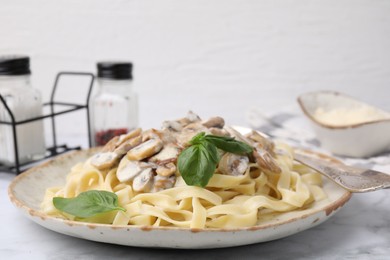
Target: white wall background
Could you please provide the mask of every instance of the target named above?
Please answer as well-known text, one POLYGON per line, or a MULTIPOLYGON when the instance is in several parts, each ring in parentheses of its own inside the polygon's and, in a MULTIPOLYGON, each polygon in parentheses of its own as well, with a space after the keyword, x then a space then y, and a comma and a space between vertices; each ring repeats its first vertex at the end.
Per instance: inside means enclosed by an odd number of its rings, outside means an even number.
MULTIPOLYGON (((190 108, 203 116, 222 115, 232 124, 246 124, 244 113, 253 106, 269 110, 295 103, 295 97, 304 91, 326 89, 338 90, 390 111, 390 0, 260 0, 256 1, 242 0, 187 0, 56 0, 1 0, 0 5, 0 53, 21 53, 31 55, 34 86, 43 92, 44 98, 48 99, 55 73, 61 70, 95 71, 95 61, 105 59, 132 60, 135 64, 135 87, 140 96, 140 124, 145 127, 158 127, 163 119, 180 117, 190 108), (230 106, 219 106, 221 99, 229 100, 230 106)), ((83 117, 74 118, 75 126, 61 129, 61 131, 83 131, 83 117)))

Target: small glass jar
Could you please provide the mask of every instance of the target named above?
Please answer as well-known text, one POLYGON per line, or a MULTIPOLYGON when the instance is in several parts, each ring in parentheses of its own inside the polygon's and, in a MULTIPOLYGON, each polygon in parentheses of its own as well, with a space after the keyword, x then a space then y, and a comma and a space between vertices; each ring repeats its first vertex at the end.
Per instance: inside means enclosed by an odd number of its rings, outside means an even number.
POLYGON ((138 97, 132 88, 133 79, 132 74, 132 63, 128 62, 99 62, 97 65, 97 78, 98 90, 91 103, 92 139, 93 146, 98 146, 106 144, 109 140, 115 136, 127 133, 138 126, 138 97))
MULTIPOLYGON (((31 119, 42 115, 42 100, 40 92, 32 87, 30 83, 30 61, 28 56, 4 56, 0 58, 0 93, 13 114, 15 121, 19 121, 31 119)), ((45 145, 43 124, 42 120, 38 120, 27 123, 16 125, 16 138, 18 146, 18 155, 19 163, 27 162, 36 159, 44 157, 46 150, 45 145)), ((0 124, 0 162, 6 165, 12 165, 16 163, 12 125, 0 124)), ((4 105, 0 101, 0 121, 11 122, 11 118, 4 105)))

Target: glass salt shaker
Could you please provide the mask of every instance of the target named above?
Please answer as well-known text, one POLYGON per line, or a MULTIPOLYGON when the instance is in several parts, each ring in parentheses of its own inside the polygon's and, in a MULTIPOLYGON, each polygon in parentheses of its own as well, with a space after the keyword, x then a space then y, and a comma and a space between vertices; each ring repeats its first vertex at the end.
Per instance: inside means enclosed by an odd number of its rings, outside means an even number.
POLYGON ((115 136, 127 133, 138 126, 138 97, 132 88, 133 83, 132 70, 132 63, 128 62, 98 62, 97 67, 98 72, 97 77, 98 91, 92 99, 91 106, 92 118, 92 141, 94 146, 98 146, 106 144, 109 140, 115 136))
MULTIPOLYGON (((28 56, 0 56, 0 93, 14 116, 15 121, 19 121, 31 119, 42 115, 42 100, 40 92, 36 89, 32 88, 30 81, 30 60, 28 56)), ((36 159, 44 157, 46 150, 45 145, 43 124, 42 120, 38 120, 27 123, 16 125, 16 135, 19 163, 27 162, 36 159)), ((16 163, 12 125, 0 124, 0 162, 7 165, 12 165, 16 163)), ((0 102, 0 121, 11 122, 11 118, 3 103, 0 102)))

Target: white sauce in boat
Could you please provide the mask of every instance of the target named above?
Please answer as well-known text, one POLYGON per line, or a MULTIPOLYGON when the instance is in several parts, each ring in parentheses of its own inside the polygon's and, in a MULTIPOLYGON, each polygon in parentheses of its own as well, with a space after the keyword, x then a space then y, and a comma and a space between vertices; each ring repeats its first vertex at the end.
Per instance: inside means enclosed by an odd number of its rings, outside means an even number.
POLYGON ((372 107, 366 106, 359 106, 361 107, 349 108, 337 108, 329 110, 325 110, 324 108, 317 108, 314 114, 316 120, 324 124, 335 126, 341 126, 352 125, 362 123, 375 121, 379 120, 390 119, 390 114, 372 107))

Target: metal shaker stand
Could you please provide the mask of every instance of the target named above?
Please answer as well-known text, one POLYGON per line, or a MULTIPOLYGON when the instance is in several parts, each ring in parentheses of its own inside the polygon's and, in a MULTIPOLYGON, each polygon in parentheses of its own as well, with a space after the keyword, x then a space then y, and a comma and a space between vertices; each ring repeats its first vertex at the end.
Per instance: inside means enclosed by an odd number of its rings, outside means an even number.
POLYGON ((13 165, 5 165, 0 163, 0 171, 19 174, 33 164, 47 159, 72 150, 80 150, 81 146, 69 147, 65 144, 58 145, 57 142, 56 127, 55 118, 60 115, 84 109, 86 110, 86 119, 88 131, 87 130, 89 146, 90 148, 92 144, 91 139, 91 128, 89 108, 89 102, 95 77, 92 73, 76 72, 59 72, 56 77, 49 102, 43 104, 44 108, 47 105, 50 109, 50 113, 37 117, 31 118, 26 120, 16 121, 12 112, 6 103, 4 98, 0 93, 0 100, 3 106, 4 106, 10 117, 11 121, 0 121, 0 125, 9 125, 12 127, 15 162, 13 165), (53 146, 46 148, 46 154, 43 159, 33 160, 23 163, 19 163, 19 156, 17 134, 16 135, 17 127, 16 126, 39 120, 43 120, 50 117, 51 121, 53 146), (77 76, 88 77, 90 78, 86 100, 84 104, 61 102, 55 101, 54 97, 59 83, 62 76, 77 76), (67 108, 55 113, 55 111, 56 106, 63 106, 67 108))

